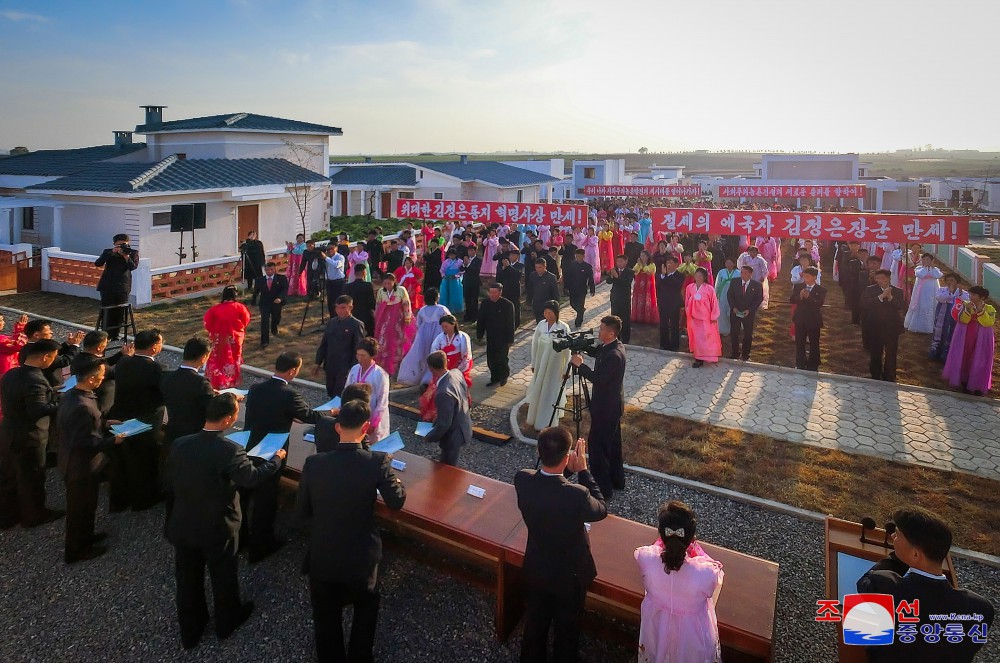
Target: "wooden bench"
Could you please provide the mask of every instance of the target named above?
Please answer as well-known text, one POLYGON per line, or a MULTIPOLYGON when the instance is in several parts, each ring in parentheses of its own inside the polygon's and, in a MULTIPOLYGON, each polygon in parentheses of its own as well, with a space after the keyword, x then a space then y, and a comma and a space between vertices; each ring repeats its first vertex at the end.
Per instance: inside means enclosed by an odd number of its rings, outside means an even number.
MULTIPOLYGON (((512 436, 485 429, 477 426, 472 426, 473 437, 478 440, 499 446, 503 445, 510 441, 512 436)), ((396 413, 413 420, 420 421, 420 410, 411 406, 390 401, 388 406, 396 413)))
MULTIPOLYGON (((523 606, 520 574, 528 532, 518 509, 514 486, 402 451, 393 457, 406 463, 406 470, 398 473, 408 492, 403 510, 388 510, 379 500, 376 513, 382 525, 396 534, 409 536, 459 554, 464 559, 480 563, 496 577, 495 629, 498 639, 506 639, 519 620, 523 606), (466 494, 470 484, 486 489, 483 499, 466 494)), ((723 563, 727 575, 716 607, 725 661, 769 661, 771 656, 778 573, 778 564, 701 542, 707 553, 723 563)), ((611 515, 606 520, 592 524, 590 539, 598 574, 588 593, 588 607, 597 612, 638 624, 644 589, 633 555, 634 548, 652 543, 658 537, 655 528, 611 515)))

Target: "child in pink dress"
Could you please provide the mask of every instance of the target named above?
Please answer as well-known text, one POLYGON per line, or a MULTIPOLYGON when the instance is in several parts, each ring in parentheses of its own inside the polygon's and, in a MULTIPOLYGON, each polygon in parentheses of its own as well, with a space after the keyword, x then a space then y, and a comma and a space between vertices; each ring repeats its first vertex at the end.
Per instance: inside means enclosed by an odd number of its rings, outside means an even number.
POLYGON ((693 511, 683 502, 671 501, 660 507, 658 522, 659 539, 651 545, 637 548, 634 553, 643 581, 646 593, 642 603, 638 658, 641 663, 681 662, 686 663, 716 663, 722 659, 714 598, 722 586, 724 575, 721 563, 709 557, 695 539, 697 521, 693 511))

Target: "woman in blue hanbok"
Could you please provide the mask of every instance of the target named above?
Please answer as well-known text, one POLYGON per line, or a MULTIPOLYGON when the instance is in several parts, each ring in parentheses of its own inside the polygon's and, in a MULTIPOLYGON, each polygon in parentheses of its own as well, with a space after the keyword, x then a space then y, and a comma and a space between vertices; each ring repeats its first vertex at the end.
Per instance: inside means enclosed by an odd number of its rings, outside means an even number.
POLYGON ((463 261, 458 259, 456 250, 452 248, 447 251, 447 257, 443 262, 441 268, 442 281, 441 288, 440 303, 450 310, 453 315, 464 311, 464 299, 462 281, 460 273, 463 267, 463 261))

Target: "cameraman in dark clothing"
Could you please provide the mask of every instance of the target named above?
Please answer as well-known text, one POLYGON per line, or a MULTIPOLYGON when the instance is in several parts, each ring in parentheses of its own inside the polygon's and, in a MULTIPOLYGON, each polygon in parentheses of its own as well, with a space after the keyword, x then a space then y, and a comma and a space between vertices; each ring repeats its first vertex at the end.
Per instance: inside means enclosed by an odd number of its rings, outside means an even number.
POLYGON ((104 268, 96 289, 100 292, 104 327, 109 335, 109 341, 118 340, 124 316, 124 304, 128 303, 132 279, 131 273, 139 266, 139 251, 130 248, 128 234, 116 234, 113 239, 114 247, 103 251, 95 262, 95 266, 104 268))
POLYGON ((593 387, 590 403, 591 427, 587 442, 590 453, 590 465, 593 476, 606 500, 610 500, 615 489, 622 490, 625 485, 621 433, 621 420, 624 413, 624 401, 623 384, 626 363, 624 347, 619 338, 623 321, 612 314, 601 319, 599 338, 603 345, 586 352, 596 358, 593 369, 584 364, 582 355, 574 353, 569 361, 578 368, 580 375, 592 383, 593 387))

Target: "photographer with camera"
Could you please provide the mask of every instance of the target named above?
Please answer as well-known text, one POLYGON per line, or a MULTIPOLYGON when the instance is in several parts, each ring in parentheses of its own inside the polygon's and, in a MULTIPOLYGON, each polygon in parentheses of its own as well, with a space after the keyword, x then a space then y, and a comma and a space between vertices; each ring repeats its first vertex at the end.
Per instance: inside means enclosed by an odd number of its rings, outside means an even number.
POLYGON ((132 278, 131 273, 138 267, 139 252, 129 247, 129 238, 127 234, 118 234, 113 237, 114 248, 105 249, 95 261, 95 266, 104 268, 96 289, 101 295, 101 307, 113 307, 103 311, 103 327, 108 333, 110 341, 118 340, 125 312, 123 305, 129 302, 132 278))
POLYGON ((622 327, 622 321, 618 316, 610 315, 602 318, 599 333, 601 345, 593 349, 581 349, 595 358, 594 368, 585 365, 581 354, 573 354, 570 361, 584 378, 590 381, 593 386, 590 408, 591 422, 588 443, 592 473, 606 499, 610 500, 615 489, 621 490, 625 487, 621 439, 621 421, 624 411, 624 401, 623 384, 626 362, 624 347, 619 338, 622 327))

